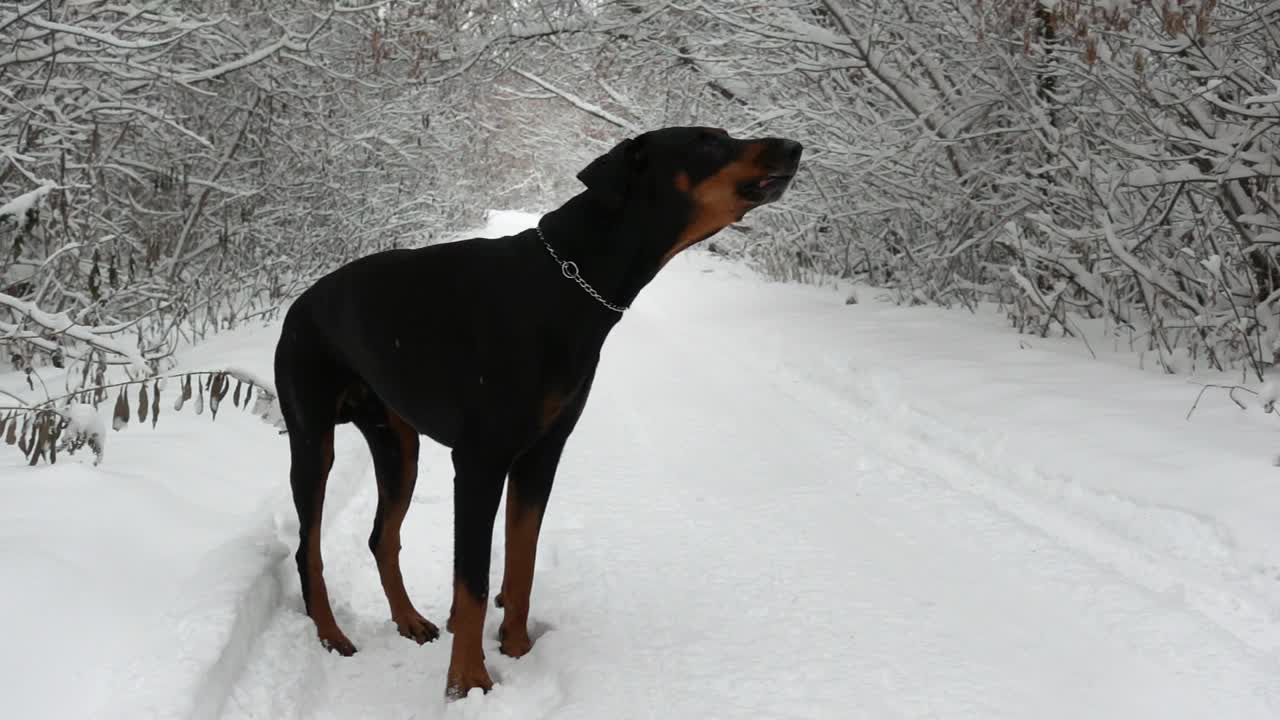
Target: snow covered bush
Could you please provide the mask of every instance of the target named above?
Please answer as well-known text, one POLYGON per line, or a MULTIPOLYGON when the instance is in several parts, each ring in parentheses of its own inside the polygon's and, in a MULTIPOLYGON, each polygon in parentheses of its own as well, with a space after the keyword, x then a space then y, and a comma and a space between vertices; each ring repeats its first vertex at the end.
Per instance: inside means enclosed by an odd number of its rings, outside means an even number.
POLYGON ((1019 139, 1035 144, 1033 173, 1022 178, 1007 172, 993 184, 998 196, 1023 209, 1017 222, 1002 229, 995 241, 1017 262, 1049 283, 1061 280, 1070 288, 1064 299, 1076 312, 1136 329, 1152 348, 1189 350, 1200 365, 1218 369, 1246 365, 1258 375, 1276 360, 1279 275, 1273 248, 1280 222, 1276 182, 1280 161, 1274 130, 1280 119, 1280 98, 1276 85, 1280 56, 1280 7, 1251 2, 1230 5, 1207 1, 1171 3, 1002 3, 996 7, 1011 14, 1010 27, 1024 26, 1024 51, 1009 61, 1023 103, 1012 105, 1010 115, 1024 118, 1019 139))
MULTIPOLYGON (((127 333, 155 372, 178 344, 268 314, 319 272, 370 249, 419 241, 459 211, 444 170, 454 136, 429 129, 430 90, 412 79, 424 70, 409 28, 429 21, 407 13, 379 14, 369 7, 312 12, 310 4, 262 5, 228 1, 177 7, 98 3, 28 3, 0 10, 0 93, 9 111, 0 118, 0 293, 46 312, 65 314, 74 325, 127 333)), ((21 329, 0 334, 9 361, 21 370, 54 364, 53 356, 117 364, 122 358, 94 355, 62 334, 32 327, 30 316, 8 302, 0 321, 21 329)))
POLYGON ((226 1, 196 4, 27 3, 0 8, 0 156, 0 344, 7 367, 26 374, 31 392, 72 393, 113 381, 164 372, 174 348, 246 321, 268 319, 312 279, 344 261, 374 249, 428 241, 444 226, 483 213, 456 191, 449 173, 452 156, 472 136, 429 121, 436 86, 421 82, 432 65, 424 43, 438 21, 414 5, 398 4, 390 14, 369 6, 318 10, 309 3, 261 4, 226 1), (42 374, 57 378, 62 387, 45 388, 42 374))
POLYGON ((430 119, 441 85, 424 82, 435 66, 428 43, 441 19, 412 3, 323 9, 308 3, 262 4, 222 0, 201 4, 25 3, 0 7, 0 184, 0 347, 5 365, 27 377, 25 397, 0 397, 14 443, 51 455, 58 443, 47 440, 70 420, 63 401, 103 402, 96 389, 150 379, 166 371, 175 348, 247 321, 269 319, 312 279, 342 262, 372 250, 431 241, 445 226, 479 218, 483 211, 457 190, 449 169, 473 134, 430 119))

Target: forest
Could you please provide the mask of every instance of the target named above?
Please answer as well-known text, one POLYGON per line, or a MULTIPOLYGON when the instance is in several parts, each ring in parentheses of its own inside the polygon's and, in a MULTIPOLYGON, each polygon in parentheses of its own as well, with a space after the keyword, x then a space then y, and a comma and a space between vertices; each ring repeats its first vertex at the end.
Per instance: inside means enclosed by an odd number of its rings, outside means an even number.
POLYGON ((492 209, 546 210, 580 191, 574 173, 621 138, 666 125, 711 125, 742 135, 790 136, 806 144, 805 164, 787 199, 708 242, 710 251, 745 261, 779 280, 810 283, 849 278, 887 289, 899 303, 942 305, 959 312, 997 302, 1017 332, 1085 338, 1087 325, 1156 356, 1163 371, 1226 370, 1261 380, 1280 350, 1280 3, 1273 0, 777 0, 764 4, 717 0, 391 0, 367 3, 157 0, 152 2, 33 0, 0 6, 0 341, 7 370, 25 375, 29 397, 0 396, 0 409, 34 446, 40 418, 74 398, 120 401, 114 388, 164 375, 176 349, 246 323, 272 319, 307 283, 345 261, 384 248, 445 241, 492 209))

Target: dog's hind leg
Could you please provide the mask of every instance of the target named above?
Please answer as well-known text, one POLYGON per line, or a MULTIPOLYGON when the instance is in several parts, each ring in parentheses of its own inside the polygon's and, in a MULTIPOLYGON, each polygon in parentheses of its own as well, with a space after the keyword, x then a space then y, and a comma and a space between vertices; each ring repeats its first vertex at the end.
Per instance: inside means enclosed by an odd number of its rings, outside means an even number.
POLYGON ((352 420, 364 436, 372 453, 378 489, 378 502, 369 545, 375 559, 392 618, 401 635, 421 643, 429 642, 439 637, 439 629, 416 610, 407 593, 400 568, 399 557, 401 546, 400 530, 408 510, 417 478, 420 437, 416 430, 370 395, 367 407, 357 411, 352 420))
POLYGON ((334 431, 330 429, 321 436, 297 437, 290 433, 292 463, 290 477, 293 497, 300 521, 299 532, 300 542, 296 557, 306 611, 316 625, 318 636, 324 646, 345 656, 356 653, 356 648, 340 629, 333 614, 323 574, 323 562, 321 550, 322 513, 327 477, 334 459, 333 448, 334 431))
POLYGON ((287 428, 290 447, 290 481, 293 499, 299 520, 299 546, 296 558, 305 610, 315 624, 320 641, 324 646, 345 656, 355 654, 356 648, 340 629, 333 614, 324 579, 321 546, 322 513, 327 481, 334 459, 334 432, 341 389, 336 369, 326 363, 313 352, 299 351, 300 336, 297 330, 290 330, 287 320, 285 331, 276 353, 275 370, 280 408, 287 428))

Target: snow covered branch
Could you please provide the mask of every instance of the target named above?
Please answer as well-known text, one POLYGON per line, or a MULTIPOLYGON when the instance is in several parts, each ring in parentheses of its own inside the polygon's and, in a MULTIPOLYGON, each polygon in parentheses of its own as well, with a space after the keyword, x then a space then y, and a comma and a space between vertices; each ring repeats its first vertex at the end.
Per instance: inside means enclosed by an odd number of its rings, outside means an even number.
POLYGON ((25 224, 28 220, 31 213, 38 205, 41 200, 57 187, 56 183, 50 180, 44 180, 34 189, 22 194, 0 206, 0 222, 11 219, 20 225, 25 224))
POLYGON ((614 114, 609 112, 598 106, 588 102, 551 84, 532 74, 517 68, 512 68, 512 72, 522 77, 565 100, 578 109, 597 117, 624 130, 634 133, 643 132, 640 128, 614 114))
MULTIPOLYGON (((64 335, 127 361, 137 372, 148 373, 148 367, 136 345, 131 346, 107 336, 97 329, 76 324, 64 313, 48 313, 41 310, 32 303, 23 301, 0 292, 0 306, 7 307, 54 336, 64 335)), ((18 324, 0 323, 1 339, 17 336, 18 324)), ((26 336, 30 340, 37 340, 35 336, 26 336)))

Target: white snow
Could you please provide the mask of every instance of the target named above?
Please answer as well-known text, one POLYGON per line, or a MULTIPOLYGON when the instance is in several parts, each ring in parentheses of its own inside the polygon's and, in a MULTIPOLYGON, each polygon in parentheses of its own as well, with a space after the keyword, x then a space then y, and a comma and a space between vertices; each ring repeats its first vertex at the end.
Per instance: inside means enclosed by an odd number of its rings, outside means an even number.
POLYGON ((62 433, 67 440, 78 438, 83 439, 95 454, 95 464, 99 463, 105 454, 105 447, 107 440, 106 426, 101 413, 91 405, 83 403, 76 402, 70 404, 66 411, 67 424, 62 433))
POLYGON ((1200 261, 1200 265, 1204 267, 1218 282, 1224 282, 1222 274, 1222 259, 1218 254, 1214 254, 1200 261))
POLYGON ((1265 383, 1259 392, 1258 400, 1261 406, 1265 411, 1270 412, 1280 398, 1280 385, 1273 380, 1265 383))
POLYGON ((27 215, 39 202, 45 196, 58 186, 56 182, 45 179, 36 188, 0 205, 0 221, 8 218, 14 220, 20 225, 26 221, 27 215))
MULTIPOLYGON (((156 429, 133 427, 112 437, 113 453, 96 469, 80 456, 28 470, 17 453, 0 450, 0 616, 7 623, 0 663, 6 717, 433 718, 1162 718, 1276 718, 1280 714, 1280 471, 1271 465, 1280 419, 1257 408, 1242 412, 1222 393, 1207 393, 1189 422, 1184 417, 1198 386, 1134 368, 1123 353, 1104 351, 1096 362, 1076 342, 1017 336, 997 313, 893 307, 862 287, 856 305, 845 305, 849 290, 768 283, 737 264, 691 251, 672 261, 609 338, 589 407, 566 452, 542 537, 532 615, 535 649, 519 661, 497 653, 498 610, 489 612, 485 647, 496 690, 448 705, 442 701, 449 637, 423 647, 400 638, 391 622, 366 543, 377 495, 363 441, 342 426, 325 515, 325 569, 338 620, 361 651, 350 659, 324 652, 302 610, 293 560, 296 524, 288 497, 286 441, 245 411, 166 413, 156 429)), ((405 579, 420 611, 443 625, 451 598, 451 473, 447 451, 426 442, 402 551, 405 579)), ((276 327, 221 335, 183 359, 191 369, 234 367, 269 378, 276 327)), ((494 214, 485 234, 502 234, 529 225, 526 214, 494 214)), ((494 583, 501 567, 500 533, 495 544, 494 583)))
POLYGON ((1261 94, 1248 97, 1243 100, 1242 104, 1247 106, 1253 104, 1275 104, 1280 103, 1280 80, 1270 79, 1270 80, 1276 91, 1268 94, 1261 94))

